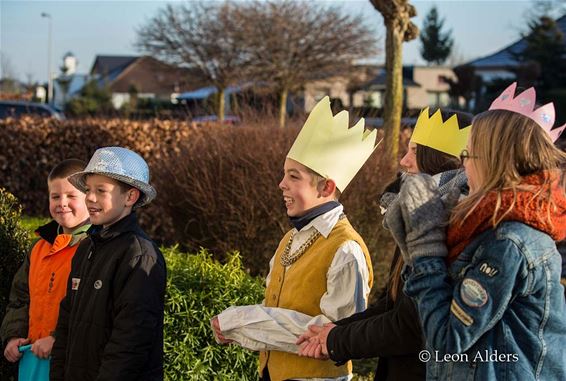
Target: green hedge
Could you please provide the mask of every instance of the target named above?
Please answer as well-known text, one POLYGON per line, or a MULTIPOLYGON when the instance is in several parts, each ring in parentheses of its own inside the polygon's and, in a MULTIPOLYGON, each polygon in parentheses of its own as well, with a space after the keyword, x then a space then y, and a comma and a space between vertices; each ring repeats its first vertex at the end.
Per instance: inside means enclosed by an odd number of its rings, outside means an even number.
POLYGON ((234 345, 224 346, 216 344, 210 325, 210 319, 229 306, 261 303, 263 295, 262 280, 252 277, 243 270, 241 259, 238 253, 229 254, 227 262, 222 264, 212 258, 206 250, 202 250, 196 255, 181 253, 176 247, 164 249, 168 273, 167 293, 165 311, 165 380, 257 380, 257 355, 234 345))
MULTIPOLYGON (((18 201, 13 195, 0 187, 0 292, 0 321, 3 319, 8 302, 12 279, 18 269, 19 269, 28 250, 30 242, 30 238, 27 230, 20 225, 21 213, 21 207, 18 201)), ((0 354, 0 380, 11 380, 15 375, 15 366, 6 361, 3 355, 3 347, 0 354)))

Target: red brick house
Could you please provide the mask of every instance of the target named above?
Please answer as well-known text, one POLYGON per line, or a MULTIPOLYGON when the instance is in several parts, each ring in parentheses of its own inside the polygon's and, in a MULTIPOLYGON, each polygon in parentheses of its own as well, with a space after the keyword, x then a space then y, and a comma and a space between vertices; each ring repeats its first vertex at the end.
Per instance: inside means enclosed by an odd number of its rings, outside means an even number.
POLYGON ((90 72, 90 76, 97 79, 100 85, 108 86, 112 94, 112 101, 115 108, 119 108, 135 96, 139 99, 144 98, 150 98, 160 100, 173 100, 179 92, 199 87, 201 83, 200 79, 194 76, 190 70, 170 65, 149 56, 114 56, 98 55, 95 60, 90 72))

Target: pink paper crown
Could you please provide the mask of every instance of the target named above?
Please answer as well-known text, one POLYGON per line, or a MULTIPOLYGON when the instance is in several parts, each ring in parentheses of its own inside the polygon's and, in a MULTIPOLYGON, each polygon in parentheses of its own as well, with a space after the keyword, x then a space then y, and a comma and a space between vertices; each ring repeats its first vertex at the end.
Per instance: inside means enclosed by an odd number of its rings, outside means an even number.
POLYGON ((489 110, 507 110, 521 114, 533 120, 549 134, 553 142, 557 140, 566 127, 566 125, 552 129, 555 121, 555 110, 552 102, 546 104, 537 109, 534 109, 536 105, 536 93, 534 88, 532 87, 524 91, 515 97, 514 96, 517 84, 515 81, 497 97, 490 106, 489 110))

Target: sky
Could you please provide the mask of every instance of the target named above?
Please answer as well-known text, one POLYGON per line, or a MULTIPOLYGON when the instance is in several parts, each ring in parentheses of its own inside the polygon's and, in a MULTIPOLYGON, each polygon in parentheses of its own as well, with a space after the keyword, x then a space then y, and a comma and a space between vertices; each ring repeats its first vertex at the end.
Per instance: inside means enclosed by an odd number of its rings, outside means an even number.
MULTIPOLYGON (((46 81, 48 69, 48 19, 40 17, 43 11, 52 16, 52 68, 58 74, 64 54, 71 51, 79 60, 78 73, 89 73, 96 55, 140 55, 133 45, 136 39, 136 29, 148 22, 154 15, 168 3, 174 3, 179 1, 145 0, 100 0, 96 1, 80 0, 57 1, 43 0, 0 0, 0 51, 2 58, 12 75, 24 82, 46 81)), ((514 42, 526 28, 526 19, 533 6, 533 0, 465 0, 422 1, 412 0, 419 14, 411 20, 421 28, 424 16, 433 5, 437 6, 440 16, 445 19, 445 29, 451 29, 455 44, 455 56, 459 63, 491 54, 514 42)), ((338 1, 316 0, 323 3, 342 7, 344 12, 363 16, 368 24, 374 26, 377 34, 382 36, 382 44, 385 40, 385 32, 381 15, 372 6, 369 1, 353 0, 338 1)), ((419 53, 420 44, 417 40, 404 45, 404 64, 424 64, 419 53)), ((383 62, 385 56, 381 53, 376 62, 383 62)))

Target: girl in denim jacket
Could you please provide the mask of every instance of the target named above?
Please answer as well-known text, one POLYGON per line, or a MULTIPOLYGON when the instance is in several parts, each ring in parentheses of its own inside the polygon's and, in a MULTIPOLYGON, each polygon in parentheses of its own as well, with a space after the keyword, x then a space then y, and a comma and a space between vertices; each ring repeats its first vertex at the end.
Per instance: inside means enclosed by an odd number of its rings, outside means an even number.
MULTIPOLYGON (((416 301, 428 348, 419 357, 427 363, 427 379, 435 380, 566 380, 566 307, 563 287, 560 283, 561 261, 555 242, 566 238, 566 209, 565 180, 566 155, 552 144, 561 131, 551 129, 554 119, 553 107, 550 125, 537 121, 536 111, 547 112, 548 107, 532 111, 535 91, 529 90, 513 100, 514 90, 512 86, 511 100, 517 102, 509 107, 494 107, 474 118, 468 144, 462 155, 470 187, 470 195, 449 212, 457 197, 455 193, 445 199, 441 198, 435 183, 426 175, 410 176, 403 184, 398 202, 391 206, 385 222, 399 244, 406 264, 404 291, 416 301), (518 107, 526 103, 525 98, 533 101, 529 112, 518 107), (394 215, 401 216, 402 226, 395 223, 394 215)), ((508 95, 497 99, 505 102, 508 95)), ((548 117, 538 114, 547 123, 548 117)))

